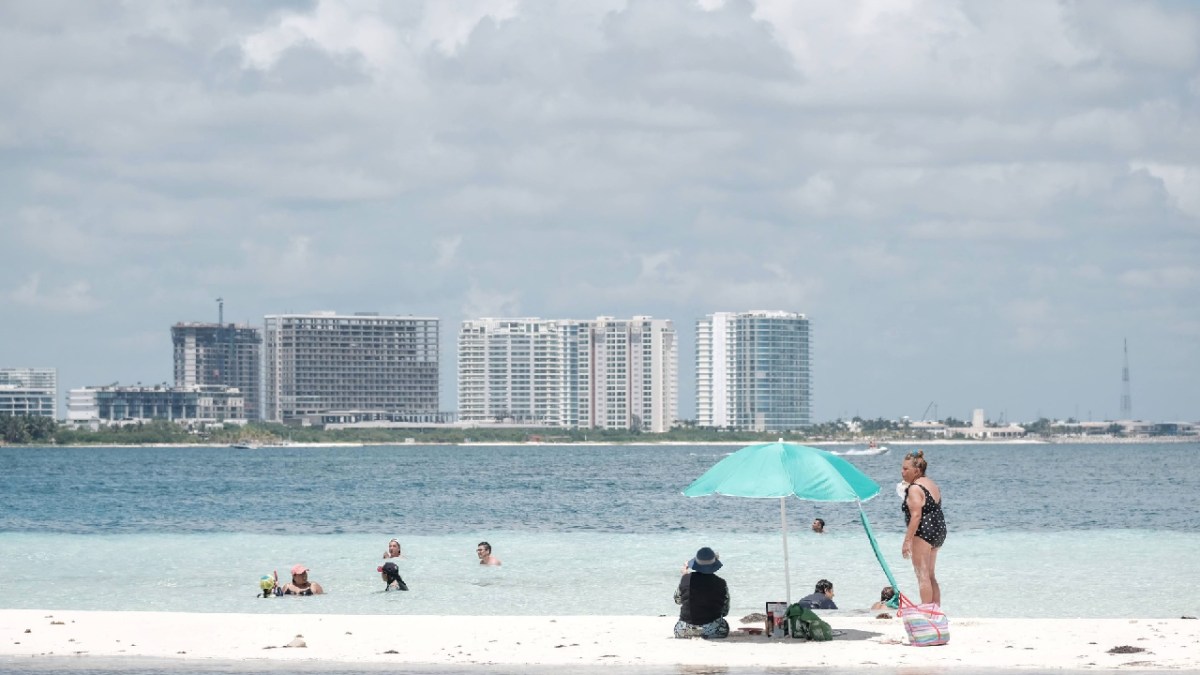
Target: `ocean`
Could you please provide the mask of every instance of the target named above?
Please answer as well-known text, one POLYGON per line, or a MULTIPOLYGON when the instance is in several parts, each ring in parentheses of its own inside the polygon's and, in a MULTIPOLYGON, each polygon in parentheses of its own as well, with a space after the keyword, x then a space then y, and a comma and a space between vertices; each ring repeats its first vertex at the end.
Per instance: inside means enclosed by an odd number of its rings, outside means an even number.
MULTIPOLYGON (((0 448, 0 608, 265 613, 516 615, 675 615, 672 593, 683 563, 705 544, 719 551, 733 599, 733 617, 761 610, 765 601, 785 599, 779 500, 681 496, 683 487, 737 447, 709 445, 407 446, 281 447, 241 450, 223 447, 0 448), (307 565, 327 594, 313 598, 259 598, 258 579, 277 570, 283 579, 295 562, 307 565), (396 537, 404 548, 400 570, 411 591, 385 593, 377 569, 388 540, 396 537), (485 569, 476 563, 475 544, 486 539, 504 566, 485 569)), ((951 444, 924 446, 931 475, 942 487, 950 535, 938 559, 944 606, 952 616, 1162 618, 1200 615, 1200 598, 1193 591, 1200 549, 1200 443, 1162 444, 951 444)), ((808 594, 818 579, 832 580, 841 613, 865 614, 886 583, 852 504, 787 500, 792 599, 808 594), (808 530, 814 516, 827 520, 827 535, 808 530)), ((894 446, 886 455, 846 457, 883 487, 880 495, 863 505, 888 563, 903 591, 916 595, 911 566, 899 555, 903 526, 895 487, 906 446, 894 446)))

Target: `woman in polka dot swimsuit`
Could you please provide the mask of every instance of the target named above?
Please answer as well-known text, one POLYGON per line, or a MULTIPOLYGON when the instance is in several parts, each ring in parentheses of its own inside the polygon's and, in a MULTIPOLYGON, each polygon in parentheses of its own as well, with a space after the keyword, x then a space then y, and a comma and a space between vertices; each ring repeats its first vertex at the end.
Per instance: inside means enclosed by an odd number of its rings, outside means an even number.
POLYGON ((902 548, 902 556, 907 559, 911 557, 922 604, 931 603, 941 604, 940 589, 935 572, 937 555, 947 535, 946 523, 942 509, 940 489, 934 481, 925 475, 927 464, 922 450, 905 455, 901 470, 903 481, 907 483, 902 508, 907 526, 902 548))

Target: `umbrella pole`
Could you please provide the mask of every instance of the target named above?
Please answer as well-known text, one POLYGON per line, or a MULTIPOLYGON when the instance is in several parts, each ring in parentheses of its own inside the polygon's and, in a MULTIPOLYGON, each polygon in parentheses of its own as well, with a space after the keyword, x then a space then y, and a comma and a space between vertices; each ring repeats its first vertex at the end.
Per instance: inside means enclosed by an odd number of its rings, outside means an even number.
POLYGON ((786 497, 780 497, 780 504, 781 521, 783 536, 783 547, 785 578, 786 598, 787 604, 790 608, 790 575, 788 545, 788 531, 786 513, 786 497))

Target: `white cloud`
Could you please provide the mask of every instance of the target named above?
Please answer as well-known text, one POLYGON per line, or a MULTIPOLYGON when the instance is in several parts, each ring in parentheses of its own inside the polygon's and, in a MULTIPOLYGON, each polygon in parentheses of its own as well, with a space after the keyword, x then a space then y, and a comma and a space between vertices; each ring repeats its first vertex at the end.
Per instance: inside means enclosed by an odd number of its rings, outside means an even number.
POLYGON ((55 287, 43 287, 40 273, 33 273, 16 288, 6 294, 10 302, 41 310, 62 313, 79 314, 95 312, 103 305, 92 295, 91 286, 87 281, 78 280, 55 287))
POLYGON ((1026 221, 990 221, 967 220, 963 221, 924 221, 912 224, 906 228, 908 235, 918 239, 971 240, 995 241, 1004 240, 1034 241, 1043 240, 1061 239, 1065 236, 1053 227, 1026 221))
POLYGON ((493 21, 499 23, 516 17, 518 4, 515 0, 464 0, 456 2, 431 2, 426 5, 415 41, 418 47, 425 48, 432 45, 444 54, 452 55, 467 42, 470 35, 481 21, 493 21))
POLYGON ((464 238, 460 235, 453 235, 455 236, 439 238, 434 241, 436 252, 436 256, 435 267, 447 267, 456 261, 458 251, 464 238))
POLYGON ((359 55, 375 71, 386 71, 395 66, 400 44, 399 36, 378 14, 378 2, 358 2, 335 0, 319 0, 313 15, 290 14, 282 18, 277 25, 243 38, 242 45, 247 66, 261 70, 268 70, 274 66, 284 52, 298 45, 312 44, 334 55, 359 55))
MULTIPOLYGON (((547 317, 648 314, 675 320, 686 346, 694 318, 720 309, 775 308, 809 312, 818 338, 818 418, 847 407, 873 416, 896 411, 909 383, 955 392, 957 363, 1019 400, 1021 375, 1058 374, 1054 401, 1087 401, 1061 351, 1068 344, 1080 363, 1099 362, 1114 325, 1164 356, 1155 376, 1162 401, 1192 401, 1200 359, 1180 310, 1200 297, 1200 202, 1199 7, 1178 2, 1085 3, 852 0, 843 3, 695 0, 385 2, 378 0, 318 0, 305 4, 180 2, 58 9, 33 0, 4 2, 0 41, 0 296, 11 319, 0 324, 5 359, 43 353, 50 330, 18 331, 106 301, 86 318, 102 344, 121 344, 115 336, 162 334, 173 321, 210 318, 218 294, 240 321, 282 311, 375 309, 444 317, 531 314, 547 317)), ((113 353, 99 382, 160 367, 169 379, 169 343, 164 363, 113 353)), ((64 349, 64 372, 87 372, 87 359, 64 349)), ((684 411, 691 375, 683 368, 684 411)))
POLYGON ((496 318, 521 316, 519 293, 515 292, 506 292, 483 288, 473 279, 466 293, 460 310, 464 318, 482 318, 487 317, 496 318))
POLYGON ((1162 181, 1177 208, 1193 218, 1200 218, 1200 165, 1183 165, 1141 161, 1134 161, 1129 164, 1133 170, 1144 170, 1162 181))
POLYGON ((1049 351, 1054 352, 1069 348, 1071 343, 1068 331, 1063 322, 1066 315, 1062 308, 1055 307, 1048 299, 1026 299, 1008 301, 1004 306, 1004 314, 1010 323, 1012 332, 1011 339, 1020 350, 1028 352, 1049 351))
POLYGON ((1154 290, 1173 290, 1194 289, 1200 281, 1200 267, 1169 266, 1158 268, 1128 270, 1119 276, 1121 283, 1134 288, 1154 290))

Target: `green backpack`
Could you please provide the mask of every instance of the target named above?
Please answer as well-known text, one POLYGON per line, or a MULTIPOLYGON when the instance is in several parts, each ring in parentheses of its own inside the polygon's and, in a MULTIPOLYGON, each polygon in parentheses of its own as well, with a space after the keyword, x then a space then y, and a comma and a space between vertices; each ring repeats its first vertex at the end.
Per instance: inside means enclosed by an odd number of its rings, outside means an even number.
POLYGON ((808 607, 795 603, 788 607, 786 614, 790 633, 793 638, 801 638, 813 641, 830 641, 833 637, 831 626, 808 607))

